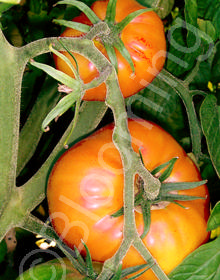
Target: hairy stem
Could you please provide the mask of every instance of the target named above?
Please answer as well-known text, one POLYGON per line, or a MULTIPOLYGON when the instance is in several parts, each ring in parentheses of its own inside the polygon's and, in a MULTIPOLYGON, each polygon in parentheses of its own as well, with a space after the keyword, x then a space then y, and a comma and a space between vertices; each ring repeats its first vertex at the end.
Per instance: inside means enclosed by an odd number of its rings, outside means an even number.
POLYGON ((192 142, 192 151, 195 156, 197 161, 199 160, 202 154, 201 149, 201 144, 202 132, 197 115, 195 109, 191 94, 189 93, 188 84, 191 81, 189 80, 193 77, 189 77, 186 81, 186 82, 180 80, 176 78, 171 74, 167 71, 163 69, 159 75, 159 79, 160 78, 167 83, 171 85, 171 86, 181 98, 185 106, 187 114, 190 127, 190 131, 192 142))

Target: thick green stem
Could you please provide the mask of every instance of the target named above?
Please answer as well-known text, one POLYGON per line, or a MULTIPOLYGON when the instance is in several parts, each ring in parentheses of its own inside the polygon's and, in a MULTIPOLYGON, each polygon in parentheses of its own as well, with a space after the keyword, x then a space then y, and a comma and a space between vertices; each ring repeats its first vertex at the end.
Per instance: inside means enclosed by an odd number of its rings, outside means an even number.
POLYGON ((152 267, 152 270, 159 276, 161 280, 167 280, 168 278, 157 264, 156 264, 148 250, 144 245, 136 229, 134 207, 134 178, 137 173, 142 175, 142 178, 145 184, 145 188, 152 198, 158 195, 160 188, 160 183, 158 179, 154 178, 148 170, 146 170, 142 163, 140 156, 133 151, 131 144, 131 137, 128 128, 127 119, 127 115, 123 98, 117 82, 115 69, 106 81, 107 91, 106 104, 110 107, 114 114, 115 126, 113 133, 113 141, 120 153, 124 171, 124 239, 119 249, 114 256, 105 263, 103 270, 98 279, 101 280, 108 279, 107 273, 112 270, 117 268, 120 263, 132 244, 133 244, 143 257, 149 264, 155 263, 152 267), (152 188, 154 191, 152 194, 152 188))
POLYGON ((1 110, 0 119, 0 152, 1 156, 0 165, 1 174, 0 179, 0 187, 1 191, 0 200, 0 215, 6 205, 9 198, 12 190, 15 186, 16 170, 17 155, 18 145, 19 125, 20 117, 20 91, 22 78, 22 74, 24 70, 24 64, 18 63, 16 49, 11 46, 6 40, 1 30, 0 31, 0 44, 1 48, 0 57, 0 85, 1 89, 0 100, 0 112, 1 110))

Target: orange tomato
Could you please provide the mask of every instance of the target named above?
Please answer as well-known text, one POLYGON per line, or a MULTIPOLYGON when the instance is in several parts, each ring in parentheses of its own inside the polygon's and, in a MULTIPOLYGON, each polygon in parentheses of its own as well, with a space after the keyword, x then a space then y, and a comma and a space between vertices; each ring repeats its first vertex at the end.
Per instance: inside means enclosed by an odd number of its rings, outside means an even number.
MULTIPOLYGON (((75 145, 62 155, 55 165, 50 175, 48 183, 47 194, 50 215, 53 226, 60 237, 72 248, 76 245, 84 253, 81 239, 87 244, 93 260, 103 262, 114 254, 121 244, 123 236, 123 215, 116 218, 110 216, 123 206, 123 192, 124 186, 122 165, 120 155, 112 141, 113 124, 110 124, 75 145)), ((179 191, 180 194, 197 196, 205 198, 181 202, 184 208, 172 203, 161 204, 162 207, 151 207, 151 224, 150 229, 143 242, 164 271, 168 274, 173 269, 190 253, 209 239, 209 233, 205 230, 209 213, 209 196, 206 184, 189 190, 179 191)), ((201 180, 200 173, 195 165, 175 139, 160 127, 154 123, 139 119, 129 119, 128 124, 132 139, 132 145, 136 153, 141 148, 144 163, 147 169, 151 170, 175 157, 178 157, 171 174, 166 181, 173 182, 192 182, 201 180)), ((123 260, 123 268, 144 263, 143 259, 135 249, 131 247, 123 260)), ((135 210, 136 225, 140 236, 143 231, 143 224, 142 213, 135 210)), ((150 269, 139 278, 148 280, 157 279, 150 269)))
MULTIPOLYGON (((119 35, 128 51, 134 63, 135 73, 133 73, 129 64, 117 49, 115 49, 118 62, 118 79, 121 90, 124 97, 128 97, 136 93, 148 85, 162 69, 165 61, 166 51, 166 43, 163 24, 161 20, 154 11, 150 11, 142 14, 131 21, 123 30, 119 35)), ((88 83, 100 75, 93 63, 81 55, 74 52, 79 68, 79 74, 84 83, 88 83)), ((145 8, 137 2, 133 0, 117 0, 115 22, 117 23, 121 21, 132 12, 145 8)), ((95 100, 104 101, 106 94, 106 85, 103 83, 96 88, 87 90, 83 100, 95 100)), ((91 8, 100 19, 104 20, 106 12, 108 1, 95 1, 91 7, 91 8)), ((74 77, 73 73, 63 60, 56 56, 54 56, 56 67, 58 69, 73 77, 74 77)), ((70 28, 67 28, 61 35, 61 37, 80 37, 85 34, 70 28)), ((95 38, 94 43, 99 50, 107 57, 108 57, 105 47, 104 47, 100 38, 95 38)), ((83 13, 79 16, 74 18, 73 21, 82 23, 92 25, 88 18, 83 13)), ((63 52, 72 62, 74 66, 75 64, 73 59, 67 52, 63 52)))

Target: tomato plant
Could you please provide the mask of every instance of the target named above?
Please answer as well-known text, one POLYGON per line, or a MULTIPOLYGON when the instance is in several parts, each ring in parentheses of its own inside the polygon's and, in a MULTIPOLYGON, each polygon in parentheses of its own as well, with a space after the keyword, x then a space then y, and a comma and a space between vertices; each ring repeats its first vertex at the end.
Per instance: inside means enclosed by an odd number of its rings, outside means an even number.
MULTIPOLYGON (((105 127, 72 147, 58 160, 53 169, 49 179, 47 193, 50 214, 53 226, 60 237, 71 247, 77 246, 80 250, 84 251, 81 243, 82 239, 87 245, 94 261, 104 261, 114 254, 122 241, 123 233, 123 217, 114 217, 110 216, 123 207, 123 169, 119 153, 112 141, 113 124, 105 127)), ((180 194, 202 197, 202 199, 198 199, 180 202, 182 207, 176 204, 162 201, 151 205, 151 223, 149 232, 143 241, 161 267, 167 274, 175 267, 191 252, 208 240, 209 234, 206 230, 209 213, 209 194, 206 186, 203 185, 194 189, 179 191, 180 194)), ((170 176, 166 179, 166 183, 171 182, 187 182, 200 181, 201 177, 197 168, 178 143, 170 135, 157 125, 140 119, 130 120, 128 124, 134 150, 138 153, 140 148, 145 167, 151 170, 175 157, 178 157, 170 176)), ((132 247, 127 253, 123 261, 124 267, 137 265, 143 262, 141 255, 132 247)), ((143 231, 143 217, 137 205, 135 213, 137 230, 141 235, 143 231)), ((148 270, 140 279, 157 279, 148 270)), ((138 181, 136 177, 136 187, 138 192, 138 181)))
MULTIPOLYGON (((220 201, 219 191, 220 181, 220 120, 219 113, 220 49, 219 0, 181 1, 138 0, 134 1, 109 0, 106 9, 106 1, 85 0, 81 1, 72 0, 50 1, 0 0, 0 153, 1 157, 0 164, 0 278, 5 279, 50 277, 61 279, 66 268, 66 277, 72 277, 72 269, 76 269, 85 279, 114 280, 135 275, 139 277, 152 277, 152 271, 159 280, 220 279, 219 270, 220 257, 219 253, 220 201), (51 168, 68 146, 73 146, 69 153, 74 155, 74 167, 84 162, 86 166, 76 174, 75 179, 80 178, 82 170, 89 171, 79 189, 74 189, 74 195, 80 197, 82 201, 74 201, 66 196, 59 196, 59 205, 64 204, 69 213, 56 212, 53 217, 61 225, 67 225, 59 238, 50 223, 46 195, 46 186, 51 168), (154 129, 143 134, 132 130, 131 120, 127 126, 127 117, 132 119, 139 118, 144 119, 137 124, 143 129, 144 120, 153 121, 171 134, 190 156, 192 162, 177 144, 167 139, 161 144, 160 137, 150 137, 151 132, 160 130, 157 125, 147 122, 154 129), (79 249, 67 246, 63 241, 73 229, 79 249), (156 160, 152 166, 146 159, 155 157, 142 146, 141 138, 152 144, 156 160), (112 256, 103 263, 99 276, 93 265, 92 258, 105 260, 104 252, 112 256), (55 68, 54 55, 58 56, 66 72, 70 66, 71 76, 55 68), (84 96, 89 100, 87 92, 100 94, 96 100, 106 100, 101 102, 82 100, 84 96), (164 158, 172 142, 179 148, 170 157, 164 158), (211 212, 206 228, 208 213, 208 194, 205 183, 209 188, 211 212), (162 219, 168 230, 156 234, 162 219), (107 143, 100 145, 97 139, 106 133, 107 143), (76 220, 71 223, 70 209, 76 209, 76 220), (158 29, 148 21, 144 20, 151 17, 159 23, 158 29), (59 36, 64 32, 75 32, 71 37, 59 36), (104 127, 101 131, 86 139, 98 127, 104 127), (70 260, 60 265, 58 261, 66 257, 70 260), (111 224, 117 237, 112 241, 111 224), (82 149, 92 143, 88 154, 82 149), (152 42, 152 50, 148 38, 160 39, 152 42), (149 53, 153 55, 152 61, 145 59, 149 53), (104 251, 101 242, 109 242, 104 251), (87 181, 92 185, 91 189, 85 188, 87 181), (53 270, 50 259, 54 263, 58 263, 53 270), (83 153, 76 156, 75 148, 83 153), (100 239, 92 244, 95 235, 100 239), (114 125, 104 126, 114 120, 114 125), (100 189, 104 184, 105 189, 100 194, 100 189), (96 163, 98 168, 89 170, 96 163), (89 225, 96 226, 95 230, 90 229, 89 225), (159 259, 161 267, 153 259, 159 259), (162 237, 166 238, 166 244, 161 241, 162 237), (87 243, 81 244, 80 237, 87 243), (153 240, 162 245, 152 244, 153 240), (167 46, 165 63, 165 43, 167 46), (152 80, 147 80, 150 72, 152 80), (99 235, 99 227, 104 231, 99 235), (128 93, 133 95, 122 98, 128 93), (170 229, 172 234, 166 236, 170 229)), ((57 165, 66 157, 66 153, 57 165)))
MULTIPOLYGON (((145 8, 136 1, 132 0, 127 1, 119 0, 116 5, 116 9, 114 22, 109 24, 110 28, 109 33, 102 36, 94 38, 94 44, 104 55, 108 57, 108 51, 107 44, 112 44, 115 49, 118 68, 118 79, 121 90, 124 97, 128 97, 138 92, 149 84, 161 70, 164 64, 166 55, 166 43, 163 23, 156 13, 152 11, 146 12, 136 17, 121 30, 119 24, 131 13, 145 8), (129 53, 134 65, 134 72, 128 62, 123 55, 123 51, 118 43, 117 36, 119 36, 129 53)), ((88 83, 100 74, 91 61, 76 53, 73 53, 77 61, 79 73, 84 82, 88 83)), ((95 88, 87 90, 83 100, 98 100, 105 101, 106 87, 103 82, 101 85, 95 88)), ((91 8, 101 20, 105 20, 108 1, 95 1, 91 8)), ((63 60, 56 56, 55 57, 56 68, 71 76, 75 76, 71 70, 63 60)), ((61 35, 61 37, 83 37, 84 33, 78 31, 68 27, 61 35)), ((84 13, 72 19, 74 22, 93 25, 84 13)), ((74 65, 75 61, 68 52, 64 52, 74 65)))

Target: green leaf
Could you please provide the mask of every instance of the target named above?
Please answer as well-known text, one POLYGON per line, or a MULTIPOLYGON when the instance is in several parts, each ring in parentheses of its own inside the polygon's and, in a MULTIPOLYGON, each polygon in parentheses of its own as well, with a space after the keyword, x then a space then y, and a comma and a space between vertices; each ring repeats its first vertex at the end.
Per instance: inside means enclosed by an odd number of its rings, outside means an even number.
POLYGON ((44 263, 33 266, 18 277, 17 280, 30 280, 35 279, 42 280, 55 279, 59 280, 63 279, 70 280, 83 280, 85 276, 81 275, 76 269, 74 269, 70 261, 66 258, 60 259, 62 258, 58 258, 44 263))
POLYGON ((72 5, 76 7, 84 13, 90 20, 93 24, 95 24, 99 22, 100 22, 100 20, 92 10, 84 3, 80 1, 74 0, 62 0, 64 1, 60 1, 56 4, 63 4, 72 5))
POLYGON ((80 82, 64 73, 63 72, 53 68, 53 67, 50 66, 42 63, 34 62, 36 61, 31 61, 30 64, 42 70, 55 79, 68 87, 75 90, 79 88, 80 86, 80 82))
POLYGON ((209 218, 207 226, 207 230, 210 231, 215 229, 220 226, 220 200, 215 206, 211 213, 210 217, 209 218))
POLYGON ((203 132, 205 136, 208 148, 209 153, 213 164, 218 175, 220 178, 220 120, 219 107, 217 104, 217 100, 215 96, 213 95, 208 95, 203 102, 201 106, 200 112, 202 128, 203 132))
POLYGON ((0 4, 0 15, 4 12, 11 8, 13 5, 14 4, 0 4))
POLYGON ((20 0, 0 0, 0 2, 12 4, 18 4, 22 1, 20 0))
POLYGON ((219 267, 220 261, 220 237, 215 240, 198 248, 192 253, 176 268, 169 274, 169 279, 172 280, 220 280, 220 271, 219 267))
POLYGON ((17 175, 18 175, 33 155, 38 144, 41 138, 43 132, 42 131, 41 126, 44 119, 50 110, 55 106, 58 101, 60 95, 57 90, 57 84, 55 80, 48 76, 43 85, 41 91, 38 95, 38 97, 35 102, 33 107, 25 123, 20 132, 19 139, 18 159, 17 164, 17 175))
POLYGON ((5 240, 3 239, 0 243, 0 264, 3 260, 4 262, 5 257, 7 253, 7 246, 5 240))
POLYGON ((72 21, 64 20, 62 20, 54 19, 53 22, 60 25, 70 28, 75 29, 84 33, 86 33, 90 31, 91 27, 92 26, 88 26, 88 25, 72 21))
POLYGON ((216 45, 216 51, 213 61, 211 71, 211 79, 210 79, 213 83, 218 84, 220 80, 220 43, 219 41, 216 45))
POLYGON ((214 26, 218 37, 220 36, 220 23, 219 19, 220 15, 220 4, 219 0, 208 0, 204 1, 198 1, 198 16, 206 20, 211 20, 211 21, 214 26))
POLYGON ((198 27, 199 27, 199 31, 198 31, 201 38, 203 38, 209 43, 215 44, 214 43, 217 38, 217 36, 215 28, 211 21, 202 19, 197 19, 198 27), (201 31, 203 32, 200 32, 201 31))
POLYGON ((42 128, 44 131, 46 127, 47 128, 50 122, 57 117, 62 115, 65 112, 71 107, 73 106, 76 101, 80 98, 81 98, 81 94, 78 92, 72 92, 61 99, 55 107, 55 108, 51 110, 49 114, 47 115, 42 124, 42 128))

